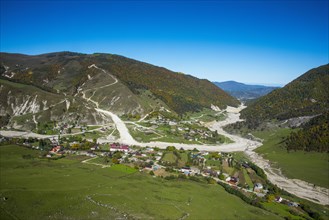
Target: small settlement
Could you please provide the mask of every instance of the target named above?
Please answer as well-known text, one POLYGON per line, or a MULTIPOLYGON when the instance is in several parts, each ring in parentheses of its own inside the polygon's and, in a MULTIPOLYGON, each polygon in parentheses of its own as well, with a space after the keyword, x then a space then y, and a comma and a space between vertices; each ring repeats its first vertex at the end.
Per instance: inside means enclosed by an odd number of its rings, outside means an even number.
POLYGON ((148 173, 156 177, 168 179, 190 179, 194 181, 208 181, 208 183, 215 183, 224 184, 234 190, 240 191, 249 197, 255 196, 273 200, 273 202, 285 204, 294 207, 298 207, 298 203, 286 199, 280 194, 280 190, 267 181, 266 176, 262 170, 242 156, 242 153, 231 153, 200 151, 196 149, 192 150, 177 149, 173 146, 169 146, 165 149, 152 148, 148 147, 129 146, 118 143, 104 144, 85 142, 78 142, 74 140, 64 139, 39 140, 31 138, 27 139, 10 138, 0 137, 0 142, 8 142, 17 144, 37 150, 42 150, 44 159, 59 159, 71 154, 75 155, 86 156, 86 163, 107 167, 116 164, 121 164, 135 168, 141 172, 148 173))

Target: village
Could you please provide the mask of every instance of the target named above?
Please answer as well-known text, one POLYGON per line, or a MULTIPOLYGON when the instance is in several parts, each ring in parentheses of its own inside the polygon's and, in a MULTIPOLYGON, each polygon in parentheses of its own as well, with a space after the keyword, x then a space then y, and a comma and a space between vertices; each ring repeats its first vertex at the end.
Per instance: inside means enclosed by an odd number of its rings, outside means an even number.
POLYGON ((182 179, 213 184, 218 183, 231 193, 244 198, 248 200, 267 201, 285 204, 288 206, 298 208, 299 204, 284 197, 285 192, 272 185, 266 178, 266 176, 260 168, 246 159, 242 152, 231 153, 200 151, 196 149, 192 150, 177 149, 173 146, 169 146, 165 149, 147 147, 131 146, 117 143, 105 144, 101 144, 84 140, 79 142, 78 139, 73 137, 59 139, 55 138, 41 140, 30 138, 28 139, 0 137, 0 143, 15 143, 33 149, 43 151, 42 158, 50 160, 57 160, 69 155, 85 156, 86 158, 82 163, 90 164, 104 168, 113 166, 118 164, 135 169, 142 173, 146 173, 156 178, 163 178, 167 180, 182 179))
MULTIPOLYGON (((213 144, 232 143, 232 140, 214 131, 209 130, 205 125, 205 121, 222 120, 224 116, 220 113, 210 110, 205 110, 195 115, 187 116, 182 120, 172 113, 162 110, 160 111, 154 111, 145 117, 141 118, 134 115, 125 115, 121 116, 122 120, 126 123, 128 130, 135 140, 142 142, 158 141, 174 143, 199 144, 213 144)), ((43 123, 39 122, 33 132, 43 135, 58 135, 61 137, 77 136, 88 140, 98 139, 101 143, 103 139, 114 141, 120 137, 116 127, 113 123, 106 124, 101 126, 97 125, 88 125, 82 122, 80 118, 77 118, 69 122, 60 122, 54 121, 43 123)))
POLYGON ((217 112, 213 110, 205 109, 197 113, 189 115, 189 114, 179 117, 171 112, 167 111, 164 108, 157 111, 153 111, 144 117, 143 118, 137 117, 137 118, 133 115, 125 115, 121 117, 124 120, 131 135, 136 141, 145 143, 154 141, 158 141, 172 143, 197 144, 216 144, 231 143, 234 142, 227 137, 216 132, 218 131, 210 130, 206 124, 211 121, 223 120, 225 116, 222 112, 217 112))

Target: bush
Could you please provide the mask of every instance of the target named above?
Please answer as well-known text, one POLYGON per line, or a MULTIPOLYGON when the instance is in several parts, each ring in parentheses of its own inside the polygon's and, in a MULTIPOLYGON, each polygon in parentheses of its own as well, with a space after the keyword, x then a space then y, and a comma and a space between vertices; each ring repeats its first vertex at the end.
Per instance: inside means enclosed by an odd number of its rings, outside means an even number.
POLYGON ((222 174, 220 174, 219 177, 220 180, 225 180, 225 176, 222 174))
POLYGON ((194 176, 190 176, 189 179, 190 180, 197 182, 201 182, 201 181, 198 177, 194 176))
POLYGON ((206 180, 208 184, 215 184, 216 182, 217 181, 210 177, 207 177, 206 180))

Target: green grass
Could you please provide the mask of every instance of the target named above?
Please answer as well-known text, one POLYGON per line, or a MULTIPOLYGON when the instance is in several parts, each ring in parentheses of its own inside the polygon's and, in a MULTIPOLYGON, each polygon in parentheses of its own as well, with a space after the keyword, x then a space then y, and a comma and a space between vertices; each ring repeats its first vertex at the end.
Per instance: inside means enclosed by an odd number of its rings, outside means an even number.
POLYGON ((187 140, 181 136, 177 136, 171 135, 172 136, 167 136, 157 139, 157 141, 164 142, 173 143, 177 143, 194 144, 200 144, 200 142, 193 140, 191 141, 187 140))
POLYGON ((291 214, 289 211, 291 209, 293 209, 289 207, 289 206, 275 202, 264 202, 266 203, 262 203, 267 210, 271 210, 271 212, 276 213, 280 216, 285 217, 287 217, 291 219, 302 219, 302 218, 291 214))
POLYGON ((88 131, 82 134, 75 135, 73 136, 80 137, 83 139, 92 139, 90 140, 97 139, 103 137, 105 137, 109 135, 113 130, 109 130, 105 132, 95 131, 88 131))
POLYGON ((222 113, 217 112, 210 109, 206 109, 206 108, 199 112, 188 113, 187 116, 193 120, 197 120, 205 122, 217 121, 221 121, 225 119, 226 117, 226 115, 222 113))
POLYGON ((295 178, 303 180, 309 182, 318 186, 329 188, 329 153, 305 152, 300 151, 288 153, 281 142, 283 137, 287 136, 291 131, 290 129, 278 129, 273 131, 255 132, 253 134, 258 137, 264 139, 263 146, 256 149, 256 153, 257 152, 263 155, 277 166, 281 168, 284 175, 290 178, 295 178))
POLYGON ((223 172, 228 174, 232 176, 232 174, 233 176, 236 170, 235 168, 226 166, 223 166, 223 172))
MULTIPOLYGON (((228 143, 232 143, 234 142, 227 137, 218 134, 218 138, 214 138, 202 139, 199 135, 194 137, 193 137, 191 141, 184 138, 184 133, 186 132, 178 131, 172 131, 172 127, 168 125, 160 125, 156 128, 154 132, 147 133, 141 130, 134 129, 134 125, 129 125, 128 128, 131 135, 138 141, 146 143, 148 142, 155 141, 165 142, 172 143, 198 144, 200 145, 205 144, 213 144, 228 143), (195 140, 195 138, 198 138, 198 141, 195 140)), ((150 127, 152 125, 151 124, 144 122, 140 122, 138 123, 146 127, 150 127)), ((194 127, 194 129, 203 129, 205 128, 195 124, 195 125, 189 127, 194 127)), ((180 125, 177 127, 181 127, 186 128, 186 125, 180 125)))
POLYGON ((134 130, 132 126, 128 126, 130 134, 134 137, 133 138, 137 140, 137 141, 144 142, 149 142, 153 141, 154 138, 158 138, 161 137, 157 134, 153 133, 147 133, 136 130, 134 130))
POLYGON ((171 151, 167 151, 169 152, 165 152, 163 157, 162 160, 164 162, 175 163, 178 167, 182 167, 185 166, 186 162, 188 162, 188 154, 186 152, 182 153, 178 152, 180 156, 180 158, 179 158, 171 151))
POLYGON ((127 174, 131 174, 136 172, 137 170, 128 166, 120 164, 116 164, 110 167, 112 168, 109 169, 122 172, 127 174))
POLYGON ((141 173, 121 165, 106 168, 80 163, 85 157, 72 155, 56 161, 37 158, 40 152, 16 146, 0 146, 0 197, 8 197, 8 201, 0 200, 1 219, 108 219, 115 219, 127 214, 130 218, 147 219, 178 219, 188 214, 188 219, 281 219, 273 214, 245 203, 239 198, 227 193, 221 186, 195 182, 186 180, 174 180, 170 181, 159 178, 155 178, 147 174, 141 173), (34 155, 35 159, 21 159, 24 154, 34 155))
POLYGON ((171 163, 175 163, 175 162, 177 158, 175 154, 174 156, 174 153, 170 151, 168 152, 166 152, 163 157, 162 160, 163 161, 171 163))
POLYGON ((246 169, 242 169, 243 175, 246 183, 248 184, 249 188, 253 188, 254 186, 254 185, 249 175, 248 174, 246 169))
POLYGON ((88 163, 92 163, 104 165, 111 165, 112 163, 110 158, 108 158, 108 161, 110 162, 106 163, 105 161, 105 157, 96 157, 88 161, 88 163))
POLYGON ((219 168, 221 166, 221 162, 218 160, 207 159, 206 164, 206 166, 210 166, 219 168))
POLYGON ((88 126, 88 130, 92 130, 97 129, 102 127, 100 126, 88 126))

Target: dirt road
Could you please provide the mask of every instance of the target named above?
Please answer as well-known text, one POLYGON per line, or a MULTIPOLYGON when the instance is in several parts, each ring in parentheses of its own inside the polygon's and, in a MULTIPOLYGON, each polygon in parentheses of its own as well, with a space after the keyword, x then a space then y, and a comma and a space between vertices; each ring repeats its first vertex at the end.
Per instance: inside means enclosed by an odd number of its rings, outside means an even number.
POLYGON ((271 182, 281 188, 293 194, 305 199, 324 205, 329 204, 329 189, 319 187, 315 187, 311 184, 301 180, 289 179, 282 174, 278 169, 272 167, 270 162, 253 151, 253 150, 262 145, 260 142, 255 141, 243 138, 239 136, 229 134, 223 130, 223 126, 240 121, 240 111, 246 106, 241 106, 237 108, 229 107, 226 109, 227 113, 227 118, 223 121, 207 123, 206 125, 209 129, 214 130, 221 134, 230 138, 234 143, 213 146, 209 145, 184 144, 176 143, 155 142, 145 143, 140 143, 133 139, 128 130, 124 122, 119 117, 112 113, 105 110, 98 109, 96 110, 106 115, 110 116, 116 125, 120 135, 120 142, 130 145, 134 145, 164 148, 168 146, 174 146, 177 148, 192 149, 196 148, 200 150, 229 152, 238 151, 244 151, 254 163, 263 169, 271 182))

